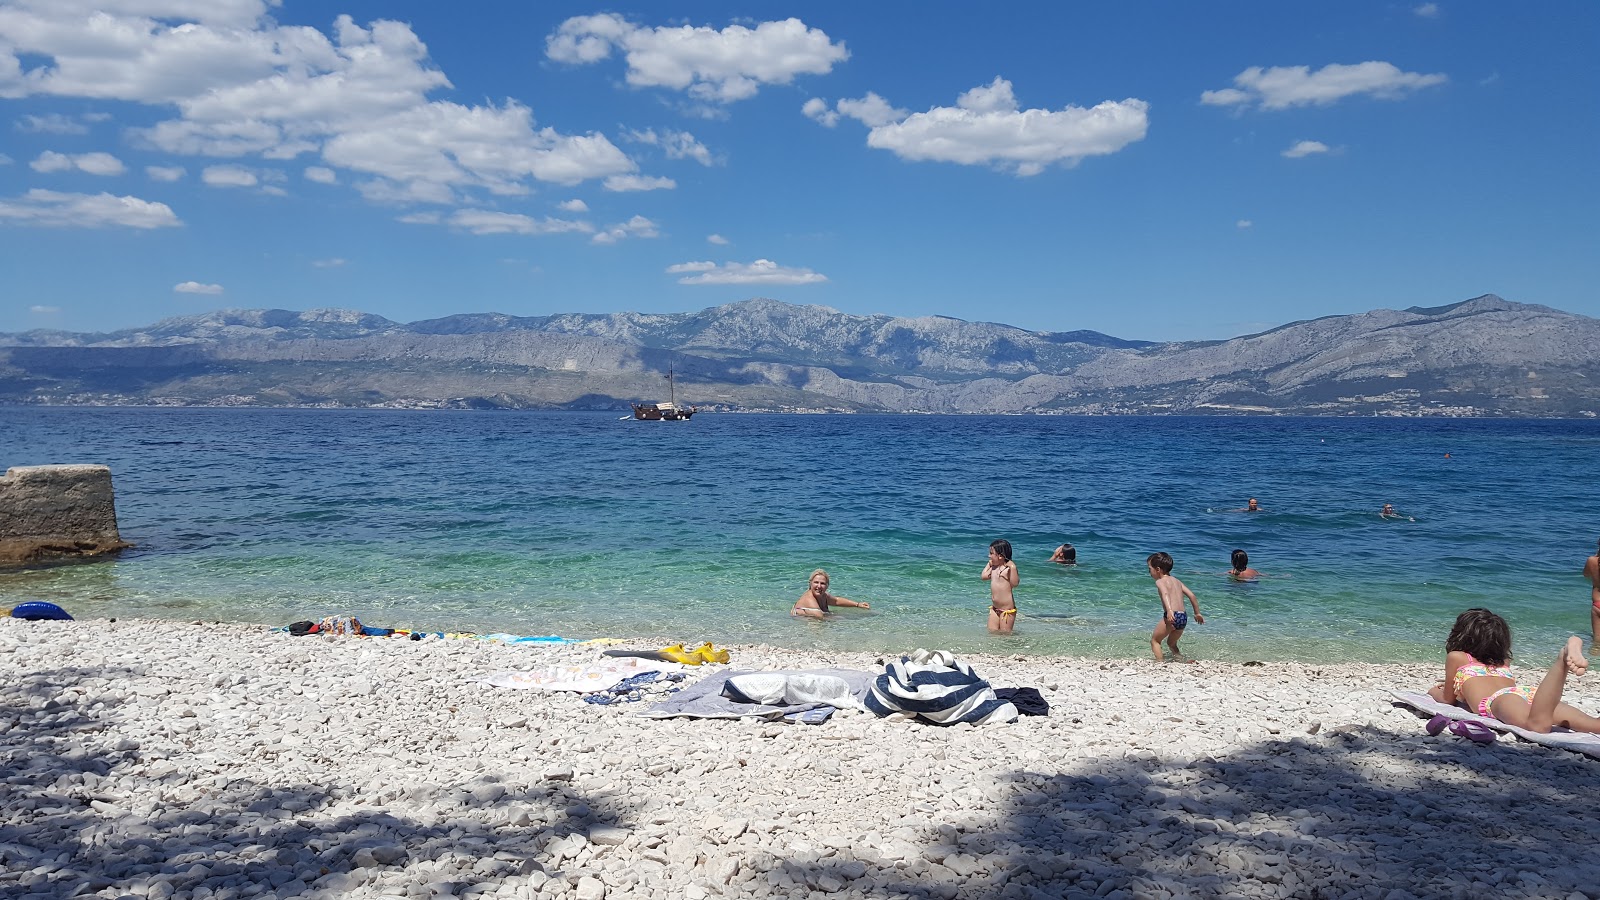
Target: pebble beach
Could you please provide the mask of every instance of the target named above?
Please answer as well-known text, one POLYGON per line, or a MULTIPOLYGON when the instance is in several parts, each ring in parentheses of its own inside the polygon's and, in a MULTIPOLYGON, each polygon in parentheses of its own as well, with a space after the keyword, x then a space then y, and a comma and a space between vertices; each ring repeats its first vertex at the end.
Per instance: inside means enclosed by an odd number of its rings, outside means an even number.
MULTIPOLYGON (((488 687, 470 678, 600 659, 595 646, 521 646, 474 640, 295 637, 260 626, 142 621, 0 622, 0 896, 22 898, 540 898, 903 897, 907 898, 1428 897, 1600 898, 1600 859, 1594 853, 1600 761, 1502 736, 1488 746, 1423 731, 1424 720, 1391 702, 1389 690, 1424 690, 1440 673, 1423 665, 1186 664, 973 654, 961 656, 996 687, 1038 687, 1052 711, 1004 725, 942 727, 843 709, 822 725, 638 717, 645 703, 585 704, 578 695, 488 687)), ((881 672, 885 654, 731 647, 733 668, 763 670, 839 667, 881 672)), ((1600 709, 1600 677, 1589 676, 1568 688, 1574 705, 1600 709)), ((1530 651, 1520 675, 1532 683, 1549 660, 1530 651)))

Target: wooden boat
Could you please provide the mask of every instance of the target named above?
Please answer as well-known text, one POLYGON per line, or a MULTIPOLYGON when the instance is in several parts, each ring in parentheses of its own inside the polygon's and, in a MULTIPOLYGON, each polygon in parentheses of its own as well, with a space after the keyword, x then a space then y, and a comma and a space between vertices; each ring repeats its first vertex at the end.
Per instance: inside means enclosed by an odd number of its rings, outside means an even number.
POLYGON ((668 377, 669 383, 669 402, 653 404, 632 404, 634 420, 651 421, 677 421, 690 419, 697 410, 694 406, 678 405, 675 401, 675 385, 673 371, 669 369, 668 377))

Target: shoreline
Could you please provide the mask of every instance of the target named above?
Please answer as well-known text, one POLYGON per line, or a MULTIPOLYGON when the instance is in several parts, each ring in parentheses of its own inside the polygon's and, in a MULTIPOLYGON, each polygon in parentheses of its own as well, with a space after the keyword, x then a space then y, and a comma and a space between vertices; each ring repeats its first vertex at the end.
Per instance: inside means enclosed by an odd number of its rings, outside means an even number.
MULTIPOLYGON (((487 641, 295 637, 254 625, 197 625, 149 620, 30 622, 0 619, 0 742, 10 775, 0 788, 0 889, 13 896, 280 897, 754 897, 805 896, 955 898, 1061 896, 1394 896, 1600 896, 1600 866, 1590 850, 1598 761, 1504 737, 1489 746, 1423 732, 1423 719, 1388 702, 1388 690, 1421 690, 1437 678, 1432 665, 1194 663, 962 654, 994 686, 1037 686, 1053 709, 1008 725, 940 727, 843 710, 822 726, 635 717, 642 704, 589 705, 574 695, 491 688, 468 677, 599 659, 597 647, 508 645, 487 641)), ((732 646, 733 669, 836 667, 881 671, 880 654, 732 646)), ((1572 681, 1567 698, 1588 709, 1600 705, 1600 677, 1572 681)))

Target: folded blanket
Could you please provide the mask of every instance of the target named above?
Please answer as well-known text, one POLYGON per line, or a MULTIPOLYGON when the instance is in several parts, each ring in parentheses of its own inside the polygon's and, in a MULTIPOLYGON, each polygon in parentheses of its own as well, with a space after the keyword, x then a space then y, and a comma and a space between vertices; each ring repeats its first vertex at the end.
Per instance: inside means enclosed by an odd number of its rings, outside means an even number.
POLYGON ((727 671, 717 672, 640 712, 641 716, 652 718, 684 717, 707 718, 734 718, 753 717, 815 723, 834 711, 830 703, 818 701, 767 704, 742 702, 723 695, 730 679, 761 674, 786 676, 805 675, 839 679, 845 683, 852 703, 859 703, 868 691, 872 678, 869 672, 841 669, 820 669, 788 672, 758 673, 747 671, 727 671))
POLYGON ((907 713, 944 725, 961 723, 982 724, 1013 722, 1019 717, 1017 706, 997 698, 989 683, 947 651, 918 650, 887 665, 884 673, 875 680, 865 703, 866 709, 880 716, 907 713))
POLYGON ((824 704, 838 708, 861 709, 861 703, 855 697, 848 682, 841 677, 799 672, 764 672, 730 677, 726 682, 722 695, 737 702, 781 706, 791 706, 801 704, 824 704))
POLYGON ((1600 735, 1575 732, 1565 729, 1560 729, 1547 733, 1534 732, 1508 724, 1496 719, 1479 716, 1460 707, 1441 703, 1424 693, 1409 691, 1392 691, 1397 703, 1410 707, 1425 715, 1443 715, 1454 720, 1477 722, 1492 729, 1513 734, 1526 740, 1544 745, 1577 752, 1600 760, 1600 735))
POLYGON ((505 688, 591 693, 613 687, 626 679, 648 671, 677 672, 684 668, 681 664, 639 659, 609 660, 598 664, 553 666, 525 672, 502 672, 472 677, 467 680, 505 688))

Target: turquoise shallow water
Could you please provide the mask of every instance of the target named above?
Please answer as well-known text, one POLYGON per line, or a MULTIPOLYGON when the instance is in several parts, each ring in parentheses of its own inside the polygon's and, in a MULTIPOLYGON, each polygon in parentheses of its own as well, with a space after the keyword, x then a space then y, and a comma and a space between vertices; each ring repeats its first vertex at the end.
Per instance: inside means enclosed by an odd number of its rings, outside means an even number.
POLYGON ((1437 660, 1454 614, 1480 604, 1507 615, 1530 664, 1547 658, 1565 634, 1588 633, 1587 586, 1578 573, 1600 530, 1594 514, 1600 421, 1363 419, 702 415, 687 423, 634 423, 611 413, 15 408, 0 411, 0 466, 64 462, 103 462, 113 467, 123 536, 139 545, 118 560, 0 574, 0 605, 48 599, 80 615, 273 622, 349 612, 375 624, 415 628, 672 639, 898 651, 920 646, 1019 653, 1126 657, 1143 655, 1160 610, 1143 561, 1152 550, 1168 550, 1209 620, 1189 630, 1184 649, 1201 658, 1397 661, 1437 660), (1009 538, 1021 564, 1016 635, 986 634, 987 584, 977 579, 992 538, 1009 538), (835 592, 873 604, 822 623, 795 621, 786 613, 815 566, 831 570, 835 592), (1223 575, 1234 546, 1271 578, 1232 584, 1223 575), (1082 564, 1070 569, 1046 561, 1062 540, 1076 544, 1082 564), (1388 500, 1417 521, 1381 521, 1375 513, 1388 500), (1255 495, 1265 512, 1231 512, 1255 495))

